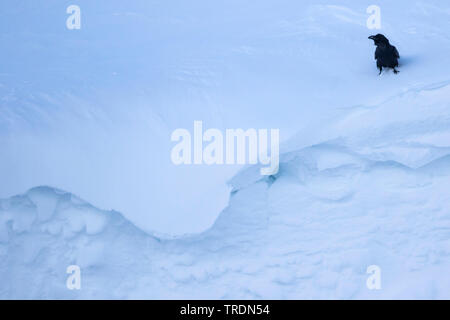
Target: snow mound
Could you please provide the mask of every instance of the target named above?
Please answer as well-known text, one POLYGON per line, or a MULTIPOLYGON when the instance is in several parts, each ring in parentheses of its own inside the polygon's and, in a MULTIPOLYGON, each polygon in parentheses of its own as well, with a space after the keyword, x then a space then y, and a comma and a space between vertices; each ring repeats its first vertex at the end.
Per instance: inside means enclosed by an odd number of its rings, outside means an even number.
POLYGON ((450 121, 450 87, 447 82, 418 89, 410 89, 377 105, 356 107, 317 135, 318 144, 296 148, 296 137, 287 143, 277 175, 268 177, 260 176, 257 166, 247 167, 231 180, 232 191, 229 204, 210 229, 202 233, 174 239, 162 239, 141 231, 117 212, 99 210, 70 193, 46 187, 32 189, 23 195, 1 200, 0 208, 0 298, 224 298, 265 298, 290 299, 307 298, 340 299, 393 298, 450 299, 450 279, 447 275, 450 265, 450 200, 448 189, 450 178, 450 121), (73 264, 81 266, 82 290, 67 290, 66 285, 66 267, 73 264), (366 268, 376 264, 381 268, 382 290, 368 290, 366 268))
MULTIPOLYGON (((78 296, 66 288, 65 280, 67 267, 74 264, 86 271, 86 286, 89 281, 89 273, 103 273, 102 267, 110 265, 116 275, 125 272, 131 260, 119 262, 124 257, 123 253, 132 250, 135 257, 139 259, 128 240, 143 239, 137 243, 150 244, 157 241, 136 228, 118 213, 102 211, 95 208, 72 194, 48 187, 40 187, 29 190, 26 194, 0 201, 0 277, 1 281, 0 298, 72 298, 78 296)), ((105 287, 101 285, 87 294, 91 298, 110 296, 105 287)))

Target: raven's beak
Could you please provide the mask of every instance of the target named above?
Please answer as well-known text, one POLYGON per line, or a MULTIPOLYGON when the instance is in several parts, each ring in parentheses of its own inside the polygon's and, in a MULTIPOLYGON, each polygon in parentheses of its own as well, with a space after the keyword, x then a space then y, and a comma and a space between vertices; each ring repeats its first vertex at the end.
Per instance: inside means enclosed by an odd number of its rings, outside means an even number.
POLYGON ((368 39, 374 40, 374 36, 369 36, 368 39))

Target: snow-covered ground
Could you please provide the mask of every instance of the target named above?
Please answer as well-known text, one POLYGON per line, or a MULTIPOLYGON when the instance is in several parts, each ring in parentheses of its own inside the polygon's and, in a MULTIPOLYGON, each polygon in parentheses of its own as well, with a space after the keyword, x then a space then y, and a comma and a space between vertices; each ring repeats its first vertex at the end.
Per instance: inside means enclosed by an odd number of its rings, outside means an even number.
POLYGON ((56 1, 0 3, 2 60, 10 62, 0 71, 0 178, 0 298, 450 298, 450 189, 450 36, 450 4, 445 1, 378 1, 382 11, 382 31, 400 51, 400 75, 386 72, 378 78, 373 56, 374 48, 367 36, 377 32, 366 28, 367 5, 345 0, 334 3, 318 1, 262 1, 252 4, 239 1, 213 2, 79 1, 83 16, 81 31, 65 31, 65 7, 56 1), (257 165, 243 168, 221 166, 175 167, 170 161, 170 133, 178 127, 191 128, 194 120, 202 120, 210 128, 280 128, 283 140, 279 172, 274 176, 261 176, 257 165), (66 289, 66 267, 75 264, 82 269, 82 290, 66 289), (368 290, 366 268, 372 264, 381 267, 382 290, 368 290), (178 237, 161 237, 160 232, 178 237))

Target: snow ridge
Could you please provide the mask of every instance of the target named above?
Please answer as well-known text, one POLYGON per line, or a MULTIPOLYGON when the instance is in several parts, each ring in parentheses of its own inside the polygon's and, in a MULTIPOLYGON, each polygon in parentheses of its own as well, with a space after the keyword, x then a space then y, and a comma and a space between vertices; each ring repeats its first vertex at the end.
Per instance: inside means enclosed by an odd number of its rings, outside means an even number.
POLYGON ((450 299, 450 278, 445 275, 450 267, 450 199, 448 192, 450 177, 450 85, 444 83, 406 92, 375 106, 355 108, 318 134, 318 143, 296 149, 296 137, 288 142, 280 160, 280 170, 276 176, 262 177, 256 165, 244 169, 229 182, 233 188, 229 204, 210 229, 202 233, 174 239, 165 239, 143 232, 117 212, 100 210, 69 193, 48 187, 33 188, 24 194, 0 201, 0 299, 21 298, 240 298, 322 298, 326 299, 379 298, 419 298, 450 299), (382 290, 369 291, 366 286, 366 268, 371 265, 379 265, 382 271, 382 290), (82 290, 66 289, 66 267, 73 264, 79 265, 82 271, 82 290))

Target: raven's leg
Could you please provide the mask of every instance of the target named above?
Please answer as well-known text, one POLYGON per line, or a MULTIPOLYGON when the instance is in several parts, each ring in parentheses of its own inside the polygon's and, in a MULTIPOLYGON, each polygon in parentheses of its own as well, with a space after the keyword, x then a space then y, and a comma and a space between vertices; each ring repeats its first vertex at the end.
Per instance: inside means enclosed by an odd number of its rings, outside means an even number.
POLYGON ((393 70, 395 74, 399 73, 399 71, 395 69, 395 68, 394 66, 393 70))
POLYGON ((380 71, 379 74, 380 76, 382 72, 382 66, 380 66, 378 67, 380 71))

